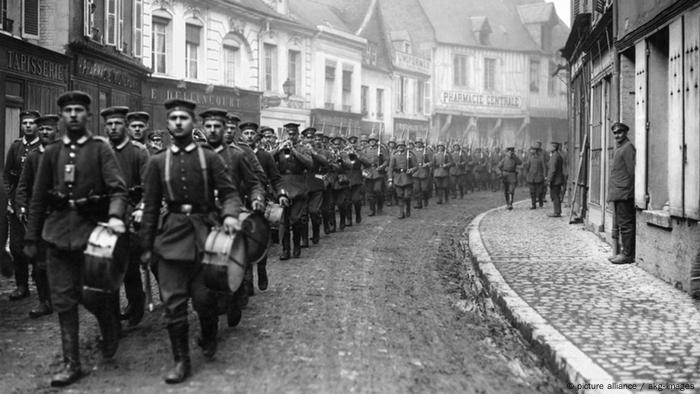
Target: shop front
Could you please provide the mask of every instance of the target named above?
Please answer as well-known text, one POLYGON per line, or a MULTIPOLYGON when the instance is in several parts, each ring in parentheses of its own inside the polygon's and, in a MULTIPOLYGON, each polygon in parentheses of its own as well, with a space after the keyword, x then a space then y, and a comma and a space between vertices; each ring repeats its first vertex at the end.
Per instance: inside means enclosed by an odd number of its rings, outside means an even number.
POLYGON ((221 108, 236 114, 240 117, 242 122, 251 121, 259 123, 261 110, 261 93, 259 92, 228 87, 187 82, 164 78, 150 78, 143 86, 143 93, 144 100, 143 109, 152 115, 151 128, 155 130, 166 130, 167 125, 165 109, 163 103, 167 100, 174 98, 186 99, 197 103, 197 113, 209 107, 221 108))
POLYGON ((150 70, 139 63, 138 59, 128 57, 96 43, 76 41, 68 44, 68 54, 72 59, 72 75, 71 88, 87 92, 93 99, 91 110, 93 114, 90 125, 91 129, 99 134, 103 134, 99 114, 102 109, 117 105, 127 106, 134 111, 142 108, 141 86, 150 70))
POLYGON ((4 156, 13 140, 20 137, 20 126, 19 115, 22 110, 32 109, 45 113, 57 113, 56 99, 63 91, 67 90, 69 78, 69 57, 5 35, 0 34, 0 106, 4 114, 0 118, 0 130, 4 131, 0 137, 0 144, 3 148, 0 157, 4 163, 4 156))
POLYGON ((396 117, 394 119, 394 132, 393 134, 396 139, 413 140, 420 138, 424 140, 429 137, 430 123, 428 120, 413 119, 396 117))
POLYGON ((361 132, 362 114, 356 113, 319 109, 311 109, 311 126, 323 131, 327 135, 337 135, 345 137, 354 136, 360 137, 361 132))

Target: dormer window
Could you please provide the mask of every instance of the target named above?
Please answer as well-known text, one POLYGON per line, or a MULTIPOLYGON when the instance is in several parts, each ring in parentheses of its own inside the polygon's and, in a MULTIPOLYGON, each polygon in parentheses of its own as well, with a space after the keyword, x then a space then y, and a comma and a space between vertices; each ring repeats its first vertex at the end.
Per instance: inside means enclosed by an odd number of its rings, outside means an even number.
POLYGON ((409 33, 405 29, 400 31, 394 31, 390 33, 391 41, 393 46, 396 51, 412 54, 412 50, 411 39, 409 33))
POLYGON ((492 30, 489 23, 487 18, 483 16, 476 16, 471 18, 472 31, 475 37, 478 41, 480 45, 487 46, 491 45, 490 41, 490 37, 492 30))

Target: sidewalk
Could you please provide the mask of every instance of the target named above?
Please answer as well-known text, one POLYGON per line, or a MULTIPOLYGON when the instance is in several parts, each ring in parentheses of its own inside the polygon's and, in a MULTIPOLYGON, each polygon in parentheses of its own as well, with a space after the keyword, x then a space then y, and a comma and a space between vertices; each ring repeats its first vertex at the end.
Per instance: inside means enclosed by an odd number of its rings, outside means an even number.
MULTIPOLYGON (((560 218, 546 217, 552 206, 530 211, 529 202, 516 204, 512 212, 501 208, 486 212, 476 217, 469 227, 469 246, 476 260, 481 275, 495 300, 514 324, 553 365, 558 373, 574 384, 603 384, 604 390, 583 390, 587 392, 608 392, 609 384, 636 384, 636 393, 644 383, 643 391, 661 391, 648 384, 692 384, 700 393, 700 302, 633 265, 615 266, 606 259, 611 255, 610 247, 580 225, 568 225, 568 214, 560 218)), ((667 388, 664 392, 681 392, 667 388)), ((682 392, 694 392, 687 388, 682 392)))

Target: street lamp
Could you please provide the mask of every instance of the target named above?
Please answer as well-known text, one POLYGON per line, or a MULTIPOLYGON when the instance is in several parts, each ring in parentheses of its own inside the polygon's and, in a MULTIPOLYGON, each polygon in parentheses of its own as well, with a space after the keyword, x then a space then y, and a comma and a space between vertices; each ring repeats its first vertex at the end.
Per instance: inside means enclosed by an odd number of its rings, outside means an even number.
POLYGON ((287 99, 293 94, 294 94, 295 88, 295 83, 288 78, 287 78, 285 82, 283 84, 283 90, 285 94, 287 99))

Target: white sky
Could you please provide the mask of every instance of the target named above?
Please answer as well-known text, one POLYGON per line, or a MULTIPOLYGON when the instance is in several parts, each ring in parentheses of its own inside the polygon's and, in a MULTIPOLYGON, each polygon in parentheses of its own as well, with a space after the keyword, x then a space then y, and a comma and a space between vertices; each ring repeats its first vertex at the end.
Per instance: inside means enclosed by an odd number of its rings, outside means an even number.
POLYGON ((547 2, 551 2, 555 4, 556 11, 560 18, 569 26, 571 22, 570 19, 570 0, 547 0, 547 2))

